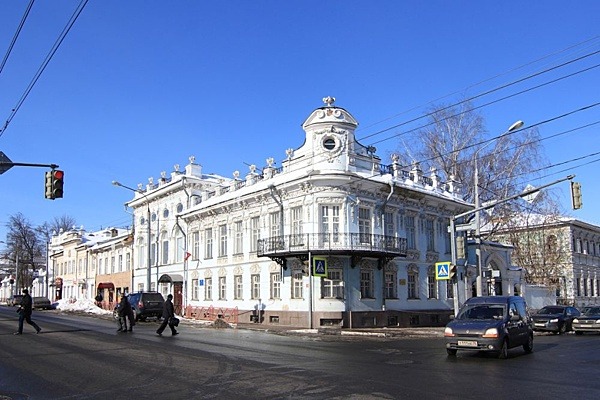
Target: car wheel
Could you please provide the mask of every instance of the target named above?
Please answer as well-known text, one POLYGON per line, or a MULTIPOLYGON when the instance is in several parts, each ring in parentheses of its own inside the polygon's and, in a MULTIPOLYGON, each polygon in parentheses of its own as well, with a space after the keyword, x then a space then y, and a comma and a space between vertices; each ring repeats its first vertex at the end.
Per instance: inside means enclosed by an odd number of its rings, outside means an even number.
POLYGON ((575 334, 578 335, 583 335, 583 332, 581 331, 575 331, 575 334))
POLYGON ((457 352, 457 350, 455 349, 446 349, 448 356, 456 356, 457 352))
POLYGON ((508 358, 508 341, 509 340, 505 339, 502 344, 502 346, 498 354, 498 358, 500 359, 504 359, 508 358))
POLYGON ((558 332, 558 334, 562 334, 566 333, 567 329, 566 328, 566 323, 563 323, 563 324, 560 328, 558 332))
POLYGON ((526 353, 531 353, 533 350, 533 335, 529 335, 528 338, 527 342, 523 345, 523 348, 526 353))

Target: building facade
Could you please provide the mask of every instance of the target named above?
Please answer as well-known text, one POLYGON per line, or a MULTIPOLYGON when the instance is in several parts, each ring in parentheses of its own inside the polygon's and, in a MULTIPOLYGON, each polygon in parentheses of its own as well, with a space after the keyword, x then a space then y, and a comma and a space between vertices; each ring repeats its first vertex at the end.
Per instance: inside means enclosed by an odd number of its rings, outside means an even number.
POLYGON ((452 285, 436 279, 435 262, 451 260, 450 236, 448 230, 449 218, 473 207, 463 201, 456 182, 442 180, 435 170, 425 174, 418 165, 403 165, 394 154, 389 165, 383 164, 374 147, 360 145, 353 134, 359 124, 350 113, 334 104, 334 98, 325 98, 325 106, 313 111, 303 124, 305 139, 300 148, 287 150, 279 168, 271 157, 262 169, 252 164, 244 177, 236 170, 230 178, 205 174, 192 156, 183 173, 177 166, 168 178, 165 172, 156 184, 151 179, 146 186, 140 185, 127 205, 133 208, 135 217, 133 287, 137 290, 158 290, 164 294, 171 293, 182 307, 213 307, 238 310, 240 322, 248 321, 311 327, 327 325, 370 326, 442 324, 453 308, 454 292, 452 285))
POLYGON ((531 215, 514 223, 509 227, 501 227, 493 236, 496 240, 513 245, 515 249, 515 258, 526 271, 530 282, 550 286, 555 288, 558 303, 572 305, 579 307, 600 304, 600 227, 573 218, 554 216, 531 215))

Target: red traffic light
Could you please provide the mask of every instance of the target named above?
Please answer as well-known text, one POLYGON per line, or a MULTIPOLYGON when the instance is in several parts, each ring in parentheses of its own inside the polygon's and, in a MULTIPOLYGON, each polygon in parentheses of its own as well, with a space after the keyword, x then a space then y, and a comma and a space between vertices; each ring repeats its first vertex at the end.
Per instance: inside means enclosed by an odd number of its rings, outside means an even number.
POLYGON ((60 170, 54 170, 52 171, 53 175, 53 178, 56 179, 63 179, 64 177, 64 171, 60 170))

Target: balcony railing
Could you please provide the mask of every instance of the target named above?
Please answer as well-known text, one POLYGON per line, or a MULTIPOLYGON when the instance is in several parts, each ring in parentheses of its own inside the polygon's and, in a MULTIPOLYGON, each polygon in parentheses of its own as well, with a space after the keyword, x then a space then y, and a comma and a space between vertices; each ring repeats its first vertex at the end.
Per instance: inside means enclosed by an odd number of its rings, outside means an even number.
POLYGON ((287 235, 262 239, 258 240, 258 245, 257 256, 281 256, 299 254, 305 253, 309 251, 317 252, 352 253, 374 253, 374 256, 383 254, 397 256, 405 256, 407 247, 406 239, 397 237, 371 234, 351 233, 329 233, 327 234, 313 234, 287 235))

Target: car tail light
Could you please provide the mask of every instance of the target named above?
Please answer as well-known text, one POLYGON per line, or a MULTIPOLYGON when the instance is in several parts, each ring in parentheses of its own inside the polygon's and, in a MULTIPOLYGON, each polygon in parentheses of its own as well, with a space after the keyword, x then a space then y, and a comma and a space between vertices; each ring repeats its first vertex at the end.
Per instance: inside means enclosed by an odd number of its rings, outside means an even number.
POLYGON ((138 304, 138 309, 143 308, 144 306, 143 302, 141 301, 139 301, 138 304))

